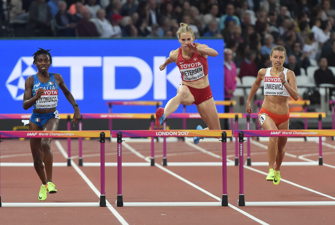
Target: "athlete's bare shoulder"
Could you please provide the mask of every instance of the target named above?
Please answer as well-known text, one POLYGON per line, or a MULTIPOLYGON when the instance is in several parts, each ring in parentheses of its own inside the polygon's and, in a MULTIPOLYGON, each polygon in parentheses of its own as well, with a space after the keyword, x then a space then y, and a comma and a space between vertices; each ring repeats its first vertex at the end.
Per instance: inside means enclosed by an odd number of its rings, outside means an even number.
POLYGON ((171 51, 169 56, 175 63, 177 60, 179 51, 179 47, 178 49, 174 50, 171 51))
POLYGON ((34 82, 34 78, 32 75, 26 78, 28 79, 25 80, 25 84, 29 86, 33 86, 34 82))
POLYGON ((263 68, 259 70, 258 73, 258 77, 262 78, 263 79, 264 79, 267 69, 268 68, 263 68))

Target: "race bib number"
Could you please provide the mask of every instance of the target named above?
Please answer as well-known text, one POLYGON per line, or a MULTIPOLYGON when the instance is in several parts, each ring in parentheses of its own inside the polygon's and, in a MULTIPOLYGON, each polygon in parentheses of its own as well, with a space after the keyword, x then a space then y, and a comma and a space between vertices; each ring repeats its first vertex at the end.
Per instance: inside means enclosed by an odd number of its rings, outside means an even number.
POLYGON ((259 119, 260 124, 263 125, 263 124, 266 119, 266 114, 265 116, 264 114, 260 116, 259 119))
MULTIPOLYGON (((183 80, 188 81, 192 81, 197 80, 205 76, 203 69, 203 67, 200 63, 200 66, 194 66, 186 67, 190 65, 191 64, 185 64, 181 66, 183 68, 182 66, 184 66, 185 69, 180 69, 180 71, 183 77, 183 80)), ((190 63, 193 64, 198 65, 198 63, 190 63)))
POLYGON ((57 107, 58 97, 58 90, 44 90, 44 94, 36 101, 36 107, 37 109, 46 108, 55 108, 57 107))

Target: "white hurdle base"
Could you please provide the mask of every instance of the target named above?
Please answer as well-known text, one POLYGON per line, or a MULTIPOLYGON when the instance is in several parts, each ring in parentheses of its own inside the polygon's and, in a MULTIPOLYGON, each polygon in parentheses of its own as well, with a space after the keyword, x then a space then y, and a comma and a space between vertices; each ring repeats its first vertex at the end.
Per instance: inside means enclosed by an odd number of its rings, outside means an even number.
POLYGON ((41 203, 2 203, 2 207, 100 207, 99 202, 62 202, 64 203, 56 202, 51 203, 45 202, 41 203))
POLYGON ((217 206, 221 207, 221 202, 123 202, 123 206, 126 207, 189 207, 213 206, 217 206))
MULTIPOLYGON (((167 162, 167 166, 176 166, 174 167, 183 166, 222 166, 222 162, 167 162)), ((233 166, 235 165, 234 162, 229 162, 228 161, 227 166, 233 166)))
MULTIPOLYGON (((29 163, 21 162, 11 162, 5 163, 7 162, 2 162, 1 164, 0 162, 0 166, 3 167, 32 167, 34 166, 33 162, 29 163)), ((67 165, 67 163, 65 162, 63 163, 53 163, 53 166, 56 167, 66 167, 67 165)))
MULTIPOLYGON (((150 162, 123 162, 122 165, 122 167, 151 167, 150 162)), ((100 163, 96 162, 83 162, 83 166, 86 167, 100 167, 100 163)), ((117 163, 105 163, 105 166, 108 167, 117 167, 117 163)))
POLYGON ((335 205, 335 201, 280 201, 276 202, 245 202, 245 206, 333 206, 335 205))
MULTIPOLYGON (((316 162, 284 162, 283 161, 282 166, 317 166, 319 165, 318 161, 314 161, 316 162)), ((270 164, 267 162, 251 162, 251 166, 267 166, 270 164)), ((247 162, 245 162, 245 165, 247 165, 247 162)))

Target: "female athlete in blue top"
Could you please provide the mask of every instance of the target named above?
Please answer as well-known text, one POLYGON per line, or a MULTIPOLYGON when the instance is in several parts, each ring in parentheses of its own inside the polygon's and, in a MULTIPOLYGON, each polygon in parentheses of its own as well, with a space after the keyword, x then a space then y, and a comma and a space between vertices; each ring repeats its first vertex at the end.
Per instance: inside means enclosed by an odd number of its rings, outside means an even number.
MULTIPOLYGON (((75 124, 80 118, 80 111, 78 105, 65 84, 61 75, 56 73, 49 73, 48 70, 52 62, 52 58, 48 50, 41 49, 34 53, 34 64, 37 68, 38 72, 34 75, 28 77, 25 82, 25 87, 23 104, 23 108, 26 110, 33 106, 33 111, 29 125, 29 130, 39 130, 50 131, 58 129, 59 121, 58 111, 56 110, 58 99, 58 89, 61 89, 68 100, 73 106, 74 110, 73 123, 75 124)), ((30 145, 34 162, 34 166, 37 173, 42 182, 42 185, 40 189, 38 199, 43 202, 47 197, 47 192, 52 193, 57 193, 55 186, 52 182, 52 173, 53 155, 50 146, 52 138, 30 138, 30 145), (45 166, 45 172, 44 169, 44 164, 45 166)))

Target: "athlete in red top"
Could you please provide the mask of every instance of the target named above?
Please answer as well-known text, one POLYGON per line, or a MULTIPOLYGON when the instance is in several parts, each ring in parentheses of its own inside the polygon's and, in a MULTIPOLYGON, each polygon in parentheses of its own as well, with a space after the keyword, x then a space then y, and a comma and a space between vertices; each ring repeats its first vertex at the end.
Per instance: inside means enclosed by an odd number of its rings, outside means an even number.
MULTIPOLYGON (((187 105, 195 104, 200 115, 208 127, 205 129, 216 130, 221 130, 218 113, 215 104, 209 84, 208 75, 208 69, 207 56, 217 56, 218 52, 204 44, 194 43, 195 38, 193 30, 186 23, 181 23, 177 34, 181 47, 175 50, 171 51, 169 56, 165 62, 158 68, 163 71, 169 63, 175 62, 179 68, 182 78, 182 83, 177 91, 177 95, 168 101, 164 109, 159 107, 156 112, 156 126, 160 126, 167 117, 176 110, 180 104, 187 105)), ((194 143, 197 144, 201 138, 195 136, 194 143)), ((198 125, 197 129, 202 129, 202 126, 198 125)))

